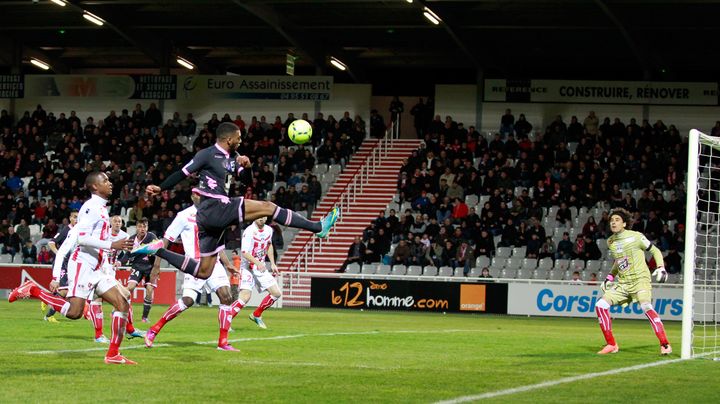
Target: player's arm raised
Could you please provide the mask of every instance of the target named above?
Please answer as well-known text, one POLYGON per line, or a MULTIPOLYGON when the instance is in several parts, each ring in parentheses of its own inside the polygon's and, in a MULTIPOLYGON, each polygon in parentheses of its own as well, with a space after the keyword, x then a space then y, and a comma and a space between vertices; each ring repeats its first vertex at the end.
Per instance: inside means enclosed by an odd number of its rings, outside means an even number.
POLYGON ((218 255, 218 256, 222 265, 225 267, 226 272, 231 275, 233 274, 237 274, 238 272, 234 267, 224 252, 223 252, 218 255))
POLYGON ((159 186, 150 184, 146 188, 146 192, 150 197, 158 194, 164 190, 171 189, 180 182, 192 174, 200 170, 205 163, 205 153, 200 152, 181 169, 169 175, 159 186))

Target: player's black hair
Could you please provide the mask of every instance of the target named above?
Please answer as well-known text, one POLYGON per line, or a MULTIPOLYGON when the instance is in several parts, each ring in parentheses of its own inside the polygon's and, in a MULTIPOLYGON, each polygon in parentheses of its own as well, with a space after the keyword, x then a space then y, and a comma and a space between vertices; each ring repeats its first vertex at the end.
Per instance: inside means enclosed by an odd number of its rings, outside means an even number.
POLYGON ((143 217, 143 218, 137 220, 137 224, 143 224, 147 226, 149 222, 147 218, 143 217))
POLYGON ((611 211, 609 216, 611 217, 615 215, 619 216, 623 221, 625 223, 629 225, 631 220, 631 216, 630 212, 623 208, 617 208, 611 211))
POLYGON ((216 138, 220 140, 229 138, 232 135, 240 130, 237 125, 231 122, 224 122, 219 124, 216 130, 216 138))
POLYGON ((100 181, 101 175, 104 172, 98 171, 93 171, 86 176, 85 183, 85 187, 86 189, 91 191, 90 187, 100 181))

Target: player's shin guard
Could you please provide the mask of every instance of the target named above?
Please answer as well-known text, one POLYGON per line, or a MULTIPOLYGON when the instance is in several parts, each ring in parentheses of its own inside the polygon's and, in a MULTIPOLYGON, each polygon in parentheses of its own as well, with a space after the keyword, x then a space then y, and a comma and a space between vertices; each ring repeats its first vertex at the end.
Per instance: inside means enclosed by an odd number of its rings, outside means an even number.
POLYGON ((263 312, 268 308, 272 306, 278 299, 273 296, 269 294, 263 299, 263 300, 253 313, 254 317, 261 317, 263 312))
POLYGON ((185 310, 188 309, 181 298, 165 312, 157 322, 157 323, 152 326, 151 330, 156 333, 159 333, 166 323, 170 321, 176 317, 185 310))
POLYGON ((148 318, 148 316, 152 306, 152 299, 150 299, 146 296, 144 299, 143 312, 142 318, 144 319, 148 318))
POLYGON ((231 306, 223 305, 219 305, 218 319, 220 331, 218 343, 218 346, 224 346, 228 344, 227 337, 229 328, 230 328, 232 320, 233 319, 231 306))
POLYGON ((163 248, 158 250, 155 255, 163 259, 165 259, 168 263, 182 272, 192 275, 192 276, 196 276, 199 269, 199 261, 193 259, 187 256, 176 253, 163 248))
POLYGON ((92 323, 95 331, 95 338, 97 339, 103 335, 103 315, 101 303, 92 301, 88 311, 89 319, 92 323))
POLYGON ((125 321, 126 326, 125 329, 126 333, 130 334, 136 331, 135 330, 133 323, 133 318, 132 297, 131 297, 127 299, 128 303, 128 312, 126 316, 126 323, 125 321))
POLYGON ((597 315, 601 330, 608 345, 617 345, 613 335, 612 330, 612 321, 610 316, 609 307, 601 307, 599 302, 595 309, 597 315))
POLYGON ((321 222, 314 222, 307 219, 301 215, 289 209, 282 208, 277 206, 273 215, 273 220, 281 224, 286 226, 308 230, 315 233, 322 231, 322 226, 321 222))
POLYGON ((119 354, 119 347, 122 341, 124 335, 124 331, 126 327, 127 318, 127 314, 122 312, 114 311, 112 316, 111 331, 112 332, 109 349, 108 350, 107 357, 112 357, 119 354))
POLYGON ((248 303, 239 299, 235 301, 229 306, 231 311, 231 318, 234 318, 241 310, 241 309, 248 303))
POLYGON ((664 328, 664 326, 658 314, 653 308, 649 310, 645 311, 645 315, 649 320, 654 331, 661 345, 665 346, 669 344, 664 328))

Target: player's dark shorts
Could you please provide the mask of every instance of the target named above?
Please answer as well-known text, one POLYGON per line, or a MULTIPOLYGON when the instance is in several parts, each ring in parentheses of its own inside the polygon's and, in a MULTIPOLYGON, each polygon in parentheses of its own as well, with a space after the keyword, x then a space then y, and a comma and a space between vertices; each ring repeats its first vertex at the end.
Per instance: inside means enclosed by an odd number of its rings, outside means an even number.
POLYGON ((58 281, 59 283, 58 289, 68 289, 68 284, 67 267, 70 256, 69 252, 65 257, 62 264, 60 273, 60 277, 58 281))
POLYGON ((245 210, 244 197, 236 197, 225 200, 207 197, 203 197, 197 210, 197 217, 199 244, 201 256, 211 256, 216 254, 224 249, 224 235, 227 228, 233 224, 238 225, 243 222, 245 210))
POLYGON ((133 281, 139 284, 143 281, 147 284, 151 284, 150 280, 151 270, 152 269, 144 271, 133 269, 131 269, 131 273, 128 279, 128 282, 133 281))
POLYGON ((58 281, 59 285, 58 289, 68 289, 68 279, 67 272, 66 268, 62 268, 60 273, 60 277, 58 281))

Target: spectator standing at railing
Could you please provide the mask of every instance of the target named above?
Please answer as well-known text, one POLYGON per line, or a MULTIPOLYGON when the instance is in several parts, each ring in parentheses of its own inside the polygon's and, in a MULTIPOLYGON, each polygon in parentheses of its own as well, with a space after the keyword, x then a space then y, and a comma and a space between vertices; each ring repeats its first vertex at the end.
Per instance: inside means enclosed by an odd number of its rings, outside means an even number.
POLYGON ((429 110, 424 102, 422 97, 420 97, 418 103, 412 107, 410 112, 414 119, 414 126, 416 130, 417 138, 420 139, 424 138, 427 128, 428 115, 433 113, 429 110))
POLYGON ((391 120, 392 122, 396 122, 398 115, 403 113, 404 111, 404 102, 400 101, 398 96, 394 96, 393 99, 390 104, 389 109, 389 110, 391 114, 391 120))
POLYGON ((376 109, 371 110, 370 123, 370 133, 371 137, 378 138, 382 138, 385 134, 386 126, 383 118, 376 109))

